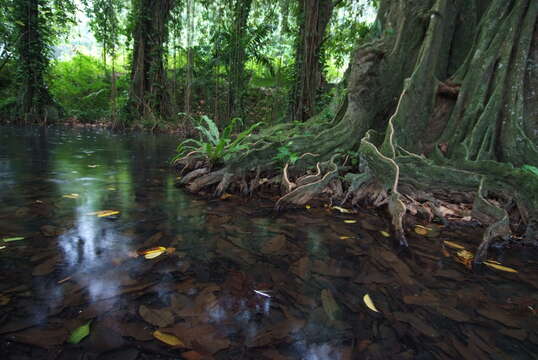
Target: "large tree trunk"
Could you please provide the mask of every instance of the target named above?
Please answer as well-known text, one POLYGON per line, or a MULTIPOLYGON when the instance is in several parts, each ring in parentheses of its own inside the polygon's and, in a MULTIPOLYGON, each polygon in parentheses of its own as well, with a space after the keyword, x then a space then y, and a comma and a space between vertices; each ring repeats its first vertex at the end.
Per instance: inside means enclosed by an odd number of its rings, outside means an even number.
POLYGON ((244 93, 246 87, 247 77, 245 71, 246 54, 245 53, 245 36, 247 28, 247 24, 252 4, 252 0, 235 0, 233 14, 234 14, 232 34, 232 41, 231 54, 228 67, 228 84, 229 88, 228 95, 228 115, 230 118, 237 117, 242 117, 244 93))
POLYGON ((297 17, 300 30, 296 43, 295 68, 295 76, 292 100, 290 111, 291 120, 304 121, 315 115, 316 109, 316 100, 323 82, 323 65, 321 62, 321 50, 324 39, 327 26, 331 17, 335 2, 334 0, 299 0, 298 13, 297 17))
MULTIPOLYGON (((381 1, 377 21, 381 32, 368 43, 358 48, 354 55, 348 80, 347 101, 326 110, 334 119, 324 123, 325 116, 310 119, 304 127, 289 125, 268 129, 253 137, 250 149, 228 160, 223 168, 200 177, 186 175, 190 189, 195 191, 218 184, 215 191, 217 195, 234 185, 248 192, 258 188, 260 176, 270 177, 278 163, 275 159, 279 147, 286 146, 292 152, 304 155, 294 164, 287 162, 281 180, 284 195, 276 205, 292 204, 303 205, 316 195, 330 190, 335 200, 369 201, 386 207, 391 215, 395 237, 405 246, 404 216, 409 208, 418 202, 435 209, 438 193, 465 192, 474 195, 473 216, 488 226, 475 260, 482 261, 489 245, 495 238, 508 236, 518 230, 528 241, 536 239, 538 226, 538 176, 521 165, 538 166, 536 115, 538 110, 536 61, 538 49, 538 0, 457 0, 381 1), (344 172, 348 181, 346 197, 336 190, 344 172), (350 166, 349 153, 358 149, 359 166, 350 166), (510 219, 507 210, 509 204, 517 204, 510 219)), ((191 153, 183 164, 188 168, 195 164, 191 153)))
POLYGON ((18 100, 20 114, 26 121, 31 122, 54 120, 58 119, 58 109, 56 109, 54 103, 45 83, 44 76, 47 70, 49 64, 49 60, 46 54, 47 49, 41 32, 46 30, 45 20, 39 12, 40 0, 15 1, 16 10, 15 11, 17 18, 16 25, 20 35, 20 39, 17 44, 18 68, 18 75, 21 83, 18 100))
POLYGON ((164 63, 164 57, 166 52, 165 45, 168 33, 167 27, 171 12, 177 1, 173 0, 135 0, 133 7, 135 22, 133 34, 134 43, 132 61, 130 98, 129 105, 133 115, 152 118, 167 117, 171 115, 170 97, 168 93, 164 63))

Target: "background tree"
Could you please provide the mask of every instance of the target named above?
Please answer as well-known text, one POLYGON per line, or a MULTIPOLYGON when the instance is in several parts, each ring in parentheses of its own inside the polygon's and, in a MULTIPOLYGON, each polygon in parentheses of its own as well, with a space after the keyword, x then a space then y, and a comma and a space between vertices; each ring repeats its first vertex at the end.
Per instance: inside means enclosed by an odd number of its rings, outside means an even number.
POLYGON ((322 56, 321 52, 327 26, 330 20, 334 7, 342 0, 298 0, 297 21, 299 28, 299 33, 297 37, 295 61, 295 76, 291 107, 291 119, 297 121, 304 121, 314 115, 316 111, 316 98, 324 82, 323 71, 322 56))
POLYGON ((231 53, 229 59, 229 63, 228 84, 229 88, 228 95, 228 111, 229 117, 241 117, 243 109, 243 99, 247 77, 245 71, 245 64, 246 60, 245 49, 245 36, 247 32, 247 24, 252 5, 252 0, 236 0, 229 3, 233 5, 233 22, 231 32, 231 53))
POLYGON ((170 100, 167 87, 164 60, 166 53, 165 45, 168 37, 168 23, 170 19, 171 11, 176 4, 176 0, 134 0, 132 7, 132 27, 133 49, 131 71, 131 84, 129 104, 131 115, 149 118, 169 117, 171 113, 170 100))
POLYGON ((69 1, 31 0, 14 1, 13 7, 17 49, 16 53, 17 61, 17 73, 20 89, 18 98, 19 110, 20 115, 27 121, 45 121, 58 118, 58 111, 45 83, 45 76, 49 67, 53 42, 61 33, 66 31, 66 26, 73 21, 72 16, 75 8, 73 3, 69 1))

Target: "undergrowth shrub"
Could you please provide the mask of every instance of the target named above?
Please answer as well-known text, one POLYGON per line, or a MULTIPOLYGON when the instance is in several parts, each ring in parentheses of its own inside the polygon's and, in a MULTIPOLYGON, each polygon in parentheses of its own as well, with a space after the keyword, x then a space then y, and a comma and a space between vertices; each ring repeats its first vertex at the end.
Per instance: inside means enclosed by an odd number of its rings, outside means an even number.
MULTIPOLYGON (((52 68, 50 76, 50 90, 53 96, 58 103, 64 110, 67 117, 76 118, 76 120, 83 122, 93 122, 109 118, 111 114, 110 98, 111 90, 111 85, 110 72, 105 73, 104 64, 99 60, 79 53, 69 60, 56 62, 52 68)), ((117 107, 120 110, 126 100, 128 86, 126 76, 116 72, 118 92, 117 107)))

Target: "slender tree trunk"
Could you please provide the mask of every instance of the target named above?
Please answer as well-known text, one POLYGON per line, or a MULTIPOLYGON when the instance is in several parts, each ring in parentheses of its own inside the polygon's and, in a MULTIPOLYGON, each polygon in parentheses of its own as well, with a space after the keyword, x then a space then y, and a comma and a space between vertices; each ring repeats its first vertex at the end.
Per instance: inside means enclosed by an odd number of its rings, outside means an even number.
POLYGON ((185 111, 184 111, 187 115, 191 115, 191 102, 193 75, 193 65, 194 59, 193 48, 193 36, 195 24, 194 23, 194 12, 195 0, 188 0, 187 3, 187 66, 186 77, 185 100, 184 99, 185 107, 185 111))
POLYGON ((229 84, 228 99, 228 114, 230 118, 237 117, 241 117, 243 112, 243 103, 247 79, 245 72, 245 64, 246 60, 245 51, 245 40, 246 28, 250 11, 251 10, 252 0, 235 0, 233 13, 234 15, 232 39, 232 48, 228 71, 228 80, 229 84))
POLYGON ((49 62, 46 53, 46 46, 41 32, 46 28, 45 20, 39 12, 40 0, 15 1, 17 21, 16 24, 18 31, 21 35, 17 45, 17 56, 19 63, 19 67, 18 76, 21 83, 18 100, 20 114, 26 122, 30 122, 54 120, 58 117, 58 111, 44 81, 44 76, 48 68, 49 62))
POLYGON ((316 111, 316 99, 319 93, 321 87, 324 82, 323 75, 323 65, 321 62, 321 49, 327 26, 331 17, 334 6, 334 0, 299 0, 298 15, 298 21, 300 29, 299 36, 297 37, 295 61, 295 76, 293 94, 290 109, 290 116, 292 121, 304 121, 313 116, 316 111))
POLYGON ((135 24, 133 34, 134 43, 133 47, 130 96, 129 103, 132 113, 137 116, 157 118, 171 116, 170 96, 167 89, 165 68, 164 66, 167 36, 168 32, 167 27, 172 8, 177 3, 173 0, 136 0, 134 8, 135 24))

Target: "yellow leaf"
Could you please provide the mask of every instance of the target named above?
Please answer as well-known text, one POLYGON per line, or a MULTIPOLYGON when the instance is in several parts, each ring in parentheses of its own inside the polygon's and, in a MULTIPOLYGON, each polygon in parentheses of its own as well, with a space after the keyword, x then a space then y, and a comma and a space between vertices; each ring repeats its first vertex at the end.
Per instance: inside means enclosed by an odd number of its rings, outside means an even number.
POLYGON ((380 231, 380 234, 383 236, 388 238, 389 236, 390 238, 390 234, 386 231, 380 231))
POLYGON ((75 193, 70 193, 72 194, 66 194, 62 196, 65 198, 71 199, 75 199, 79 198, 80 195, 75 193))
POLYGON ((110 191, 114 191, 118 190, 114 187, 111 186, 106 188, 108 189, 106 190, 110 191))
POLYGON ((310 209, 312 207, 310 205, 306 205, 305 207, 306 209, 310 209))
POLYGON ((416 225, 414 231, 418 234, 423 236, 428 234, 432 229, 430 228, 425 227, 420 225, 416 225))
POLYGON ((121 211, 113 210, 101 210, 103 211, 98 211, 89 213, 86 215, 93 215, 99 217, 107 217, 119 214, 120 212, 121 211))
POLYGON ((349 236, 339 236, 339 239, 344 240, 351 239, 351 237, 349 236))
POLYGON ((88 165, 89 168, 95 168, 99 166, 100 165, 88 165))
POLYGON ((353 211, 338 206, 334 206, 330 209, 336 210, 342 213, 349 214, 349 213, 353 213, 353 211))
POLYGON ((367 307, 371 310, 375 312, 379 312, 377 308, 375 306, 369 294, 365 294, 363 298, 363 300, 367 307))
POLYGON ((444 244, 449 247, 453 249, 460 250, 464 250, 465 248, 463 246, 453 242, 448 241, 444 241, 444 244))
POLYGON ((228 193, 224 193, 220 198, 220 200, 225 200, 232 197, 233 195, 228 193))
POLYGON ((157 330, 153 332, 153 336, 160 341, 168 345, 175 347, 185 347, 185 345, 180 339, 173 335, 164 333, 158 330, 157 330))
POLYGON ((344 220, 344 222, 349 224, 353 224, 357 222, 356 220, 344 220))
POLYGON ((517 273, 518 271, 512 268, 506 267, 495 263, 490 261, 484 261, 484 264, 489 267, 502 271, 514 273, 517 273))
POLYGON ((143 250, 138 252, 139 255, 143 255, 146 259, 152 259, 157 257, 167 252, 167 248, 161 246, 143 250))

